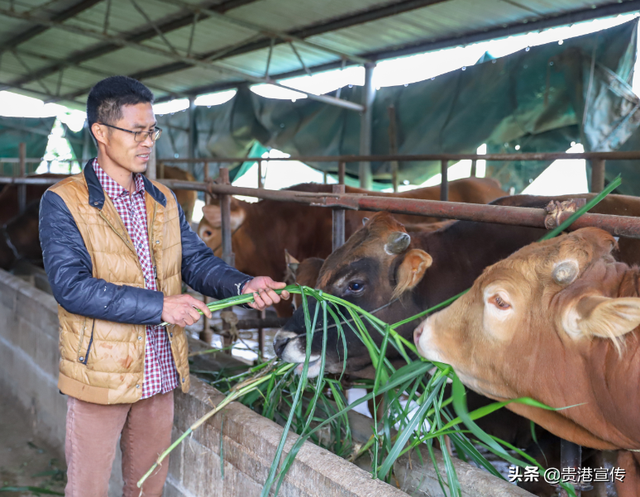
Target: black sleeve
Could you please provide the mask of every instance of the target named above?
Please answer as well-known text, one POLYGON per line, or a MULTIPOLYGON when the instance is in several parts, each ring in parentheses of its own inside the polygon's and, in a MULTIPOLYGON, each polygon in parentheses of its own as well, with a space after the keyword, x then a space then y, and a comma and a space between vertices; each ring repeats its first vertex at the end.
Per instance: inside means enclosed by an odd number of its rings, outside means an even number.
POLYGON ((161 322, 164 296, 162 292, 109 283, 104 280, 92 277, 92 262, 76 223, 68 208, 60 196, 51 191, 47 191, 42 198, 40 206, 39 225, 40 240, 45 268, 54 296, 58 303, 69 312, 98 319, 122 323, 155 325, 161 322))

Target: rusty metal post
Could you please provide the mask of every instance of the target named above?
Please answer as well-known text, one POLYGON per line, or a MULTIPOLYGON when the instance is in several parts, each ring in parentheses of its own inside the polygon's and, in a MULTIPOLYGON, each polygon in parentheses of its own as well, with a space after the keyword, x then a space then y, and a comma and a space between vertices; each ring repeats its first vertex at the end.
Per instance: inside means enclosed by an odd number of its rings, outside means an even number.
MULTIPOLYGON (((397 154, 397 142, 396 117, 395 108, 393 104, 388 107, 389 125, 389 152, 392 156, 397 154)), ((391 160, 391 174, 392 178, 393 192, 398 192, 398 160, 391 160)))
POLYGON ((441 176, 442 174, 440 193, 440 201, 448 201, 448 191, 449 187, 448 180, 448 160, 441 160, 441 176))
MULTIPOLYGON (((373 110, 373 103, 375 96, 375 89, 372 79, 375 63, 367 63, 365 66, 365 82, 363 94, 363 103, 364 110, 361 115, 360 140, 360 155, 371 155, 371 143, 373 110)), ((371 160, 360 161, 359 171, 360 187, 364 189, 371 190, 372 186, 372 181, 371 160)))
POLYGON ((150 152, 149 159, 147 166, 146 175, 148 179, 154 180, 158 178, 157 172, 156 155, 156 149, 155 144, 151 148, 150 152))
POLYGON ((327 184, 328 178, 328 174, 325 170, 323 173, 323 184, 327 184))
POLYGON ((259 189, 261 189, 263 188, 263 184, 262 165, 262 161, 260 160, 257 161, 258 171, 258 180, 257 184, 259 189))
MULTIPOLYGON (((345 243, 345 209, 334 209, 332 215, 332 251, 334 251, 345 243)), ((333 185, 331 190, 335 193, 345 193, 345 185, 341 184, 337 185, 333 185)))
MULTIPOLYGON (((19 168, 18 177, 26 177, 26 143, 22 141, 19 145, 19 168)), ((26 210, 26 191, 27 185, 23 184, 18 186, 18 198, 19 212, 22 213, 26 210)))
MULTIPOLYGON (((578 480, 579 474, 579 468, 581 467, 582 459, 582 455, 581 446, 565 440, 561 440, 561 463, 562 469, 567 468, 575 468, 576 481, 569 482, 573 484, 577 497, 581 497, 581 486, 578 480)), ((562 490, 561 495, 566 495, 566 491, 562 490)), ((564 471, 562 471, 563 475, 564 471)))
POLYGON ((338 184, 344 185, 345 183, 346 163, 344 162, 339 162, 338 169, 338 184))
POLYGON ((605 167, 606 161, 603 159, 598 158, 594 159, 591 159, 591 192, 597 193, 601 192, 604 188, 605 176, 605 167))
POLYGON ((477 175, 477 160, 475 159, 474 158, 471 162, 471 166, 470 177, 476 177, 477 175))
MULTIPOLYGON (((258 345, 259 353, 260 357, 264 357, 264 330, 261 325, 259 328, 258 326, 258 345)), ((259 311, 260 321, 263 322, 266 317, 266 309, 261 310, 263 311, 259 311)))
MULTIPOLYGON (((230 196, 222 194, 218 196, 220 200, 221 218, 222 246, 222 259, 229 265, 234 266, 235 262, 235 258, 232 249, 232 237, 230 219, 230 196)), ((219 176, 220 184, 230 185, 228 168, 222 166, 219 170, 219 176)))

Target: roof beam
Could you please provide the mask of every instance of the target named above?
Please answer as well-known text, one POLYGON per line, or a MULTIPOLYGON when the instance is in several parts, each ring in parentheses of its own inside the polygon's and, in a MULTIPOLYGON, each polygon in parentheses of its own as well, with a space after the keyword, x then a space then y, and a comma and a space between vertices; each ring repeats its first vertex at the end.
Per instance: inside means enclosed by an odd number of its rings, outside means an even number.
MULTIPOLYGON (((513 35, 605 17, 637 11, 640 11, 640 0, 628 0, 624 2, 599 7, 595 9, 589 8, 537 21, 513 23, 504 27, 474 32, 463 36, 444 38, 436 40, 426 40, 389 49, 369 52, 358 54, 364 57, 376 60, 380 60, 431 51, 501 38, 513 35)), ((240 84, 232 82, 226 82, 217 84, 195 87, 185 90, 183 92, 191 96, 237 88, 240 84)), ((315 73, 343 67, 340 60, 314 66, 308 68, 315 73)), ((279 80, 304 75, 305 70, 296 70, 274 75, 271 77, 279 80)), ((163 97, 158 99, 158 103, 170 99, 170 97, 163 97)), ((140 73, 140 77, 151 77, 140 73)), ((150 73, 153 69, 145 72, 150 73)))
MULTIPOLYGON (((121 45, 112 42, 108 42, 76 53, 66 58, 65 64, 69 64, 76 65, 121 49, 121 45)), ((156 27, 165 34, 189 25, 193 22, 193 15, 190 13, 180 12, 156 27)), ((141 30, 137 30, 133 32, 120 34, 120 36, 127 41, 136 42, 141 42, 158 36, 158 34, 152 26, 141 30)), ((210 6, 209 8, 219 13, 223 13, 229 10, 255 2, 256 0, 227 0, 221 2, 214 6, 210 6)), ((44 78, 63 69, 67 65, 61 64, 54 64, 34 72, 34 78, 44 78)), ((0 86, 0 90, 4 90, 23 85, 32 82, 33 78, 29 77, 22 78, 0 86)), ((209 16, 201 15, 198 20, 206 19, 209 16)), ((37 23, 33 18, 28 20, 37 23)), ((45 25, 47 29, 52 26, 45 25)))
MULTIPOLYGON (((64 31, 116 44, 148 53, 161 56, 218 73, 222 72, 238 78, 256 83, 265 83, 305 94, 310 98, 325 103, 360 112, 363 108, 362 104, 339 99, 331 96, 319 95, 299 90, 280 83, 272 79, 254 75, 217 62, 204 61, 174 52, 122 39, 118 37, 85 28, 60 23, 53 21, 32 16, 27 13, 20 13, 5 9, 0 9, 0 15, 8 17, 30 20, 64 31)), ((31 75, 30 80, 36 79, 41 81, 42 77, 31 75)), ((50 101, 57 101, 65 99, 64 97, 50 99, 50 101)))
MULTIPOLYGON (((47 62, 58 64, 62 66, 60 73, 67 68, 72 68, 103 78, 113 76, 113 73, 105 70, 101 70, 67 62, 66 60, 54 58, 24 49, 14 49, 12 53, 46 61, 47 62)), ((148 85, 152 89, 166 93, 171 98, 186 98, 191 96, 185 93, 178 92, 153 84, 148 85)), ((23 87, 26 85, 22 85, 13 88, 20 88, 26 91, 33 91, 23 87)), ((51 95, 46 98, 51 98, 51 95)))
MULTIPOLYGON (((444 2, 449 0, 402 0, 384 6, 366 10, 358 13, 324 22, 311 25, 286 32, 283 36, 295 37, 300 39, 325 33, 331 31, 345 28, 417 9, 444 2)), ((232 50, 224 49, 210 52, 199 55, 198 59, 215 60, 230 57, 270 47, 271 39, 266 37, 262 39, 248 43, 242 44, 232 50)), ((178 62, 160 66, 156 68, 135 73, 130 76, 136 79, 145 79, 160 76, 189 68, 188 64, 178 62)), ((286 43, 282 40, 274 42, 276 44, 286 43)), ((368 58, 358 55, 362 58, 368 58)))
POLYGON ((197 14, 204 13, 215 19, 251 30, 261 34, 269 39, 279 39, 285 42, 301 44, 339 57, 346 60, 350 60, 355 63, 362 64, 370 62, 366 59, 321 45, 317 43, 311 42, 297 36, 291 35, 284 32, 266 28, 252 23, 215 12, 210 9, 200 8, 192 4, 179 0, 159 0, 165 3, 176 5, 188 9, 197 14))
MULTIPOLYGON (((49 26, 40 24, 32 27, 21 33, 16 35, 9 40, 3 43, 0 47, 0 55, 4 52, 15 48, 19 45, 28 41, 48 30, 49 26)), ((81 0, 80 2, 52 16, 50 19, 57 22, 62 22, 94 6, 102 0, 81 0)))

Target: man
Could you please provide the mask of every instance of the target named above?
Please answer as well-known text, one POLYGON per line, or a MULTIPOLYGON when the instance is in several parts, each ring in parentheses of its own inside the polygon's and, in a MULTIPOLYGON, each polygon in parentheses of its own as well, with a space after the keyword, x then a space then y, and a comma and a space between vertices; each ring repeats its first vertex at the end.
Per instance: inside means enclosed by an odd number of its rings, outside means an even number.
MULTIPOLYGON (((138 496, 137 481, 169 445, 173 418, 173 390, 179 386, 186 392, 189 387, 187 341, 183 327, 195 323, 200 317, 198 309, 211 318, 211 313, 201 301, 180 292, 182 280, 199 292, 221 299, 246 292, 254 294, 253 308, 262 309, 281 299, 273 290, 285 287, 267 277, 250 278, 224 263, 193 233, 171 189, 144 177, 152 147, 160 135, 152 107, 153 95, 145 86, 130 78, 119 76, 103 79, 91 90, 87 103, 87 120, 98 147, 98 158, 88 162, 83 171, 52 186, 41 199, 40 234, 46 271, 59 307, 61 361, 58 389, 68 397, 65 451, 68 467, 66 497, 106 497, 118 437, 123 454, 124 497, 138 496), (166 328, 158 326, 161 322, 171 323, 166 328)), ((144 496, 161 496, 168 467, 167 463, 145 483, 144 496)))

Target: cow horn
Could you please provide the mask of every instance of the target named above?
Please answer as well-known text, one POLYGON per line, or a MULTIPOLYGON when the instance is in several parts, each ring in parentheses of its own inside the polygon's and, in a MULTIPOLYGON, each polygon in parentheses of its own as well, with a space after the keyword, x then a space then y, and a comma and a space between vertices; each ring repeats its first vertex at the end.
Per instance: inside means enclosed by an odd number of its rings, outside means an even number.
POLYGON ((559 263, 554 267, 552 275, 554 281, 562 285, 567 285, 573 282, 577 277, 579 273, 579 267, 577 262, 573 260, 567 260, 559 263))
POLYGON ((387 242, 384 247, 385 252, 390 255, 396 255, 401 253, 407 249, 411 241, 410 235, 405 232, 396 231, 391 233, 388 237, 387 242))
POLYGON ((367 224, 366 223, 370 220, 369 219, 368 217, 363 217, 362 222, 363 226, 367 224))

